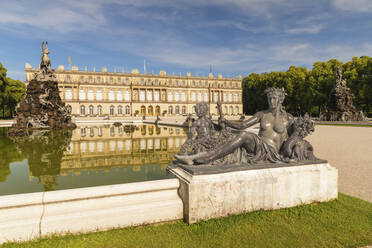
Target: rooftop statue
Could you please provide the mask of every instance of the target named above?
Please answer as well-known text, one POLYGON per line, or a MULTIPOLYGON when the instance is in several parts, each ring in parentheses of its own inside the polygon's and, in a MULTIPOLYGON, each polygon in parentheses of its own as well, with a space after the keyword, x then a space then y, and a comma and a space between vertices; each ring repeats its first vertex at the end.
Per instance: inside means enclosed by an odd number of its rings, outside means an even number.
POLYGON ((238 122, 232 122, 225 119, 222 114, 220 102, 218 105, 220 117, 217 125, 212 125, 212 122, 206 118, 206 114, 202 103, 196 106, 196 111, 199 118, 192 124, 187 140, 181 150, 180 154, 176 155, 174 165, 189 165, 187 166, 207 164, 212 165, 231 164, 276 163, 286 163, 298 161, 313 161, 318 160, 313 154, 313 149, 309 142, 302 139, 314 130, 314 124, 308 115, 306 115, 295 120, 291 114, 287 113, 282 105, 286 95, 284 89, 274 88, 269 88, 264 91, 267 94, 269 109, 258 112, 249 119, 238 122), (256 124, 260 125, 258 135, 252 132, 241 131, 256 124), (240 132, 234 131, 231 129, 240 130, 240 132))

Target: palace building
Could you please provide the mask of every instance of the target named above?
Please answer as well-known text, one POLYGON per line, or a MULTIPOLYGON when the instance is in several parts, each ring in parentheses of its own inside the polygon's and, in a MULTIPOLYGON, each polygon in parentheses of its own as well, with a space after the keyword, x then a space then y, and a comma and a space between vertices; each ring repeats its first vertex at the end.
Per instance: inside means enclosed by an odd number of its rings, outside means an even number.
MULTIPOLYGON (((70 109, 73 116, 78 117, 114 117, 137 116, 170 116, 185 115, 194 113, 194 105, 199 102, 204 101, 210 104, 210 115, 217 115, 217 101, 220 100, 222 104, 222 110, 225 115, 238 115, 242 114, 242 77, 234 78, 224 78, 219 74, 216 78, 211 72, 208 77, 193 76, 188 72, 186 76, 168 75, 162 70, 158 75, 154 74, 140 74, 138 70, 134 69, 129 73, 108 72, 104 67, 101 72, 83 70, 79 70, 77 66, 72 66, 71 70, 65 70, 64 66, 60 65, 55 72, 56 78, 58 82, 60 91, 60 95, 62 99, 70 109)), ((26 62, 26 84, 33 79, 33 75, 38 69, 32 67, 26 62)))

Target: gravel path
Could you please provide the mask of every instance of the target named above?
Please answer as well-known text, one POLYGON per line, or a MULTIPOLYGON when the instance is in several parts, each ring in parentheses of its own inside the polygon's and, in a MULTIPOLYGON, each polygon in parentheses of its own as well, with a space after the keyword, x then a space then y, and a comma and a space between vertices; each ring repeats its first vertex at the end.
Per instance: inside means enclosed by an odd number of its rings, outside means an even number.
POLYGON ((367 201, 372 202, 372 127, 356 127, 334 126, 328 126, 316 125, 314 133, 306 138, 313 146, 315 155, 319 158, 328 160, 330 164, 338 169, 339 175, 339 192, 360 198, 367 201))

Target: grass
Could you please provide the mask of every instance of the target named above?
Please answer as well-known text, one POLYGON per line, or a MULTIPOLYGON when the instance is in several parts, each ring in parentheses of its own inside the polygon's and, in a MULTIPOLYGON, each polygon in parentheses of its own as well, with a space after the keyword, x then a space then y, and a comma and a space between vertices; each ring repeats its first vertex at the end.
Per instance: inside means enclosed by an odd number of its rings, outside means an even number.
POLYGON ((212 220, 200 222, 196 224, 189 225, 181 221, 159 225, 152 225, 111 230, 109 231, 75 235, 69 234, 61 236, 56 235, 23 243, 6 243, 3 247, 11 248, 16 247, 106 247, 192 247, 360 247, 372 244, 372 203, 367 202, 347 195, 339 194, 339 199, 325 203, 315 203, 294 208, 271 211, 259 211, 212 220))

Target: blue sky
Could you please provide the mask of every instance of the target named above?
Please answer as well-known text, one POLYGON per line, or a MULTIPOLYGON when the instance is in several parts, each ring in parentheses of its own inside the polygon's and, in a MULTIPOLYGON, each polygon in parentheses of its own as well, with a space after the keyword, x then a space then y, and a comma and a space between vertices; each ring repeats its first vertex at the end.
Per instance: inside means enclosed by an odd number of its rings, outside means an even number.
POLYGON ((286 71, 290 65, 311 67, 314 62, 336 58, 345 62, 356 56, 372 56, 372 0, 191 0, 187 1, 169 0, 57 0, 53 1, 25 0, 0 0, 0 61, 8 70, 8 75, 16 79, 25 80, 25 62, 29 62, 35 68, 40 62, 41 42, 46 39, 49 43, 50 57, 54 68, 61 64, 68 68, 68 56, 71 56, 72 64, 82 69, 86 66, 92 71, 94 67, 98 70, 105 66, 110 71, 119 70, 128 72, 135 68, 143 72, 144 58, 146 60, 147 73, 153 70, 157 74, 163 68, 169 75, 190 72, 194 75, 208 75, 211 63, 213 74, 221 73, 225 76, 247 75, 254 72, 286 71))

